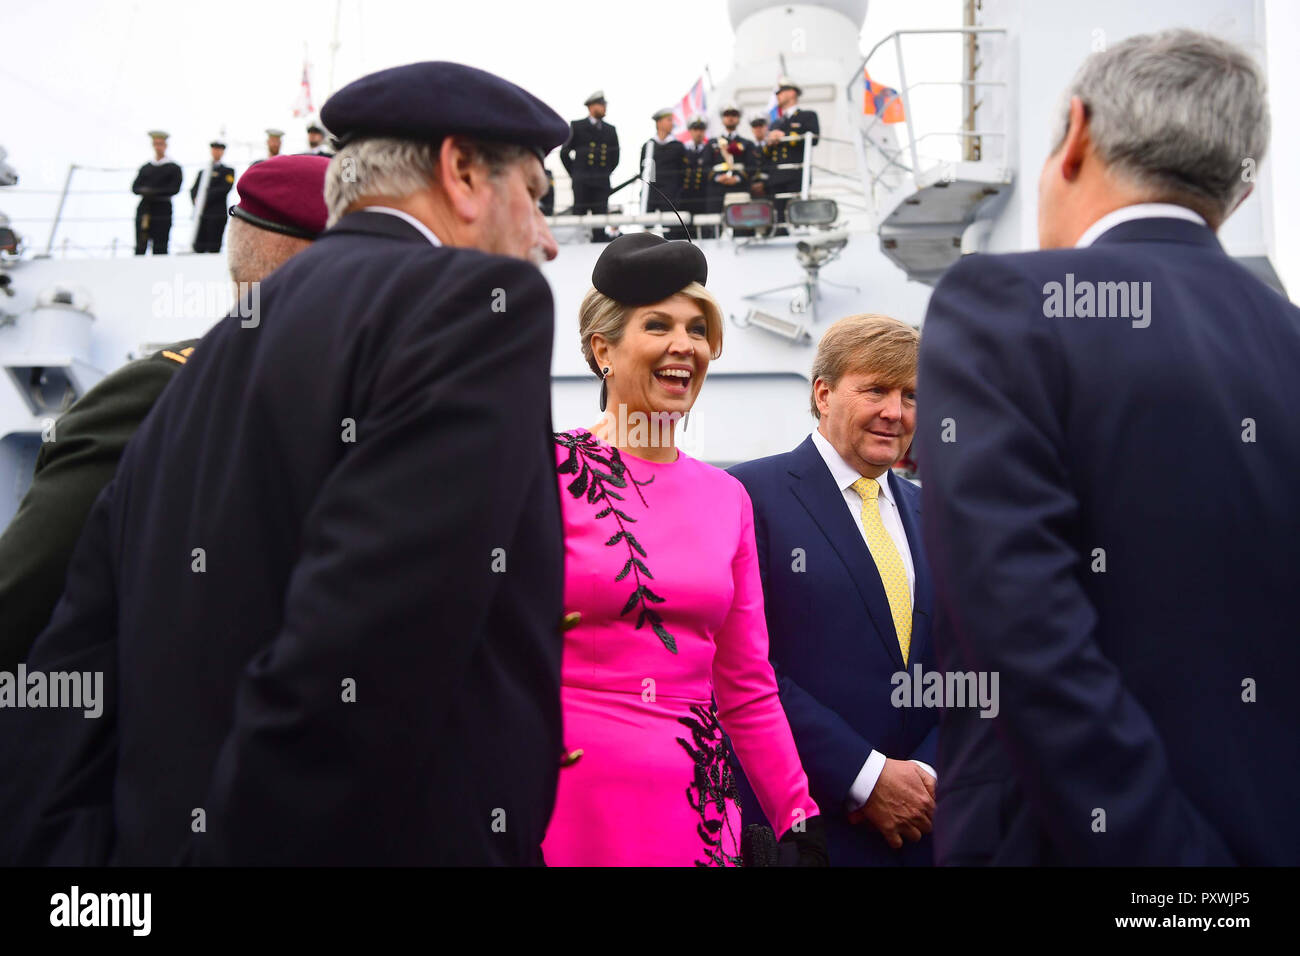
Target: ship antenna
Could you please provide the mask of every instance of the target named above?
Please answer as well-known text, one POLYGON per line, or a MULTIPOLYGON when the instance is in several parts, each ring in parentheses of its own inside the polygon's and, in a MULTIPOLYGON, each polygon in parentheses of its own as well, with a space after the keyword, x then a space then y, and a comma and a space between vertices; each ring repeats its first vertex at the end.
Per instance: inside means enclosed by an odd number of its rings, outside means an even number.
POLYGON ((687 241, 694 244, 691 238, 691 231, 682 218, 677 208, 667 196, 654 184, 645 179, 640 175, 634 177, 640 180, 652 189, 662 200, 668 204, 673 212, 677 217, 681 226, 687 237, 687 241))

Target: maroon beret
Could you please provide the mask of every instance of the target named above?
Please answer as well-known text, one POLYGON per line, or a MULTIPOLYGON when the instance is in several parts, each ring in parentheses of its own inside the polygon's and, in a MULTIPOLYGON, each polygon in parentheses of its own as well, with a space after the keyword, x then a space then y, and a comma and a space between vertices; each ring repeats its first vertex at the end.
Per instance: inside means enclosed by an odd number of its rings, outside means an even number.
POLYGON ((316 155, 283 155, 256 162, 246 170, 236 184, 241 201, 230 209, 230 214, 261 228, 299 238, 314 239, 324 231, 327 219, 324 191, 325 173, 330 161, 328 157, 316 155))

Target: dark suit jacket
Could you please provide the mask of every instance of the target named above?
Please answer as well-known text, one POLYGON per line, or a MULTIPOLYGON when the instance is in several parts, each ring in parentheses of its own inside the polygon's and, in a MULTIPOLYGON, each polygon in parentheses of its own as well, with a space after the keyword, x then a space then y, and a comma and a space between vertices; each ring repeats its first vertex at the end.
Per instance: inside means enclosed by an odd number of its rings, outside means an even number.
POLYGON ((643 162, 647 145, 652 149, 654 179, 653 183, 656 188, 651 190, 647 205, 647 211, 670 211, 673 203, 678 197, 682 182, 682 167, 685 151, 683 144, 674 138, 670 138, 666 144, 659 144, 653 139, 648 139, 641 149, 641 157, 643 162))
POLYGON ((1000 714, 985 720, 969 709, 946 711, 941 729, 935 852, 940 863, 1219 864, 1300 863, 1300 698, 1291 684, 1300 667, 1294 612, 1300 537, 1300 429, 1300 312, 1227 256, 1209 229, 1175 218, 1120 223, 1089 248, 964 258, 948 271, 933 294, 924 328, 919 375, 919 439, 927 547, 936 581, 936 647, 942 668, 999 672, 1000 714), (1104 282, 1150 282, 1147 318, 1047 317, 1054 288, 1104 282))
MULTIPOLYGON (((735 466, 729 471, 745 485, 753 504, 771 655, 781 696, 813 795, 826 821, 829 858, 833 865, 926 865, 931 859, 930 837, 894 852, 871 824, 850 824, 845 806, 850 787, 873 749, 893 759, 917 759, 934 766, 938 711, 892 706, 893 675, 905 670, 886 594, 872 556, 815 444, 810 437, 791 452, 735 466), (796 570, 796 548, 802 552, 804 570, 796 570)), ((919 490, 890 472, 889 481, 900 510, 916 574, 912 641, 906 670, 934 668, 930 639, 931 587, 919 524, 919 490)), ((754 800, 741 798, 747 824, 762 822, 754 800)))
MULTIPOLYGON (((202 212, 203 216, 224 218, 227 214, 226 201, 235 181, 234 171, 232 167, 217 163, 213 165, 209 173, 210 179, 205 197, 205 205, 202 212)), ((200 170, 190 190, 191 201, 196 203, 205 170, 200 170)))
POLYGON ((142 197, 137 209, 138 212, 148 212, 155 216, 171 216, 171 197, 181 190, 183 183, 183 174, 180 166, 173 162, 168 161, 160 164, 146 163, 140 167, 132 186, 132 191, 142 197))
POLYGON ((117 476, 99 499, 73 559, 67 591, 28 660, 32 669, 104 668, 115 691, 101 720, 50 720, 16 727, 6 711, 0 747, 17 746, 25 769, 0 787, 18 788, 24 859, 161 865, 181 859, 207 863, 510 864, 535 862, 553 803, 562 741, 559 690, 563 539, 550 436, 549 368, 553 326, 551 290, 531 264, 465 249, 435 248, 407 223, 383 213, 352 213, 262 283, 260 325, 247 327, 233 314, 215 327, 129 445, 117 476))
POLYGON ((588 116, 581 119, 571 121, 569 138, 561 148, 560 155, 562 163, 573 179, 578 179, 608 183, 608 177, 618 164, 620 155, 618 138, 615 127, 604 120, 598 130, 588 116))
POLYGON ((64 587, 69 561, 95 499, 114 474, 125 447, 171 378, 183 365, 196 340, 188 340, 128 364, 107 376, 57 419, 52 440, 43 444, 37 458, 33 481, 8 527, 0 537, 0 670, 13 671, 17 663, 24 660, 35 638, 45 628, 64 587))
MULTIPOLYGON (((789 134, 786 138, 768 147, 768 160, 771 165, 804 163, 807 147, 807 134, 820 134, 819 119, 815 111, 797 108, 793 112, 778 119, 771 127, 771 131, 779 131, 789 134)), ((794 190, 802 180, 802 169, 772 169, 769 174, 773 187, 773 192, 794 190)))

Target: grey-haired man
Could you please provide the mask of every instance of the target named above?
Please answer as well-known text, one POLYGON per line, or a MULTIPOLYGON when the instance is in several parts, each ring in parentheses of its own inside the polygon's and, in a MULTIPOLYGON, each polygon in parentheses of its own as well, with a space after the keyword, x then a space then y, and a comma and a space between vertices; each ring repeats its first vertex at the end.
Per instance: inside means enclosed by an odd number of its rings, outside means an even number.
POLYGON ((941 722, 934 845, 940 864, 1300 864, 1300 698, 1289 685, 1300 666, 1295 627, 1296 543, 1300 538, 1300 433, 1294 426, 1300 399, 1300 312, 1225 253, 1214 233, 1252 189, 1242 172, 1261 161, 1270 136, 1262 72, 1243 50, 1208 34, 1172 31, 1131 38, 1085 60, 1064 100, 1053 145, 1039 178, 1039 253, 965 257, 939 282, 926 317, 919 372, 924 537, 936 583, 935 643, 942 671, 1000 675, 1000 707, 992 719, 969 707, 948 707, 941 722))

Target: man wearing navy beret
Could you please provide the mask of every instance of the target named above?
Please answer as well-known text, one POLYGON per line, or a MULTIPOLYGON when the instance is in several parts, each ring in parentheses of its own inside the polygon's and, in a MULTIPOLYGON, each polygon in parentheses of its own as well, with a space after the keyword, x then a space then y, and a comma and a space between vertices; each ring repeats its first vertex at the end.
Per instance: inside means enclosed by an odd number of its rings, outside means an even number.
POLYGON ((232 312, 206 336, 129 445, 116 477, 97 502, 72 562, 65 594, 27 664, 109 672, 104 712, 32 797, 25 861, 103 863, 511 865, 536 863, 554 800, 562 748, 559 690, 563 544, 550 431, 551 290, 535 266, 557 252, 537 203, 547 187, 541 160, 567 136, 566 122, 525 90, 481 70, 429 61, 376 72, 338 91, 320 114, 340 145, 324 184, 330 229, 259 286, 251 317, 232 312))

